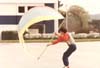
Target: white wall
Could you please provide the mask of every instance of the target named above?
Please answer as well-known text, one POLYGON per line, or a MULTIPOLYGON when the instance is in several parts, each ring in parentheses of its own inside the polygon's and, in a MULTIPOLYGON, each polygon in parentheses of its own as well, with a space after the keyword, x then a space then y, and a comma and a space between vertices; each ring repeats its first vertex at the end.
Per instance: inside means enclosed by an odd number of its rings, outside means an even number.
MULTIPOLYGON (((18 7, 19 5, 28 6, 30 5, 35 6, 43 6, 45 2, 46 3, 55 3, 55 4, 54 8, 57 9, 58 9, 58 0, 0 0, 0 15, 17 15, 17 14, 20 15, 22 13, 19 14, 18 11, 18 7)), ((27 7, 26 10, 27 12, 27 7)))
POLYGON ((17 10, 17 15, 23 15, 25 13, 18 13, 18 6, 25 6, 25 12, 29 11, 28 10, 28 8, 26 7, 31 6, 45 6, 44 3, 18 3, 20 4, 16 4, 17 10))
POLYGON ((57 3, 58 0, 0 0, 0 3, 57 3))
POLYGON ((13 3, 9 3, 7 4, 5 3, 1 3, 0 6, 0 13, 1 17, 3 15, 23 15, 25 13, 18 13, 18 6, 25 6, 25 12, 29 11, 27 10, 27 6, 43 6, 45 5, 41 3, 29 4, 31 3, 23 4, 20 3, 20 4, 15 3, 17 4, 13 3))
POLYGON ((17 8, 16 4, 0 4, 0 15, 16 15, 17 13, 16 14, 17 8))

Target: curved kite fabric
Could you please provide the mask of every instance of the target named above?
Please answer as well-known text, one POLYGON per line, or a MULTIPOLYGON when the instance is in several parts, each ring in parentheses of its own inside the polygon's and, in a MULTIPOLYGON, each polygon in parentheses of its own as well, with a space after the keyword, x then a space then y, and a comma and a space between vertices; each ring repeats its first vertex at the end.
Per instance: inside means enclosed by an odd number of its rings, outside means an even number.
POLYGON ((48 20, 61 19, 64 17, 57 11, 52 8, 48 7, 36 7, 31 9, 26 13, 24 14, 26 15, 23 15, 18 25, 18 31, 19 39, 20 43, 24 43, 23 34, 30 26, 41 21, 48 20))

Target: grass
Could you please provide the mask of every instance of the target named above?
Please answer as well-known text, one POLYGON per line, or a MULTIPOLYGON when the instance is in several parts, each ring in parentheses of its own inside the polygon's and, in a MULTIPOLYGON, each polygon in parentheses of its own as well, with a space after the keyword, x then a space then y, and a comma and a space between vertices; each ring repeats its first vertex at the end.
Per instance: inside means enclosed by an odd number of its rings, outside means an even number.
POLYGON ((91 42, 96 41, 100 41, 100 38, 90 38, 88 39, 75 39, 76 42, 91 42))
MULTIPOLYGON (((33 43, 38 42, 36 43, 41 42, 39 43, 46 42, 50 42, 51 39, 35 39, 33 40, 25 40, 26 43, 33 43)), ((90 38, 88 39, 75 39, 76 42, 91 42, 96 41, 100 41, 100 38, 90 38)), ((0 43, 19 43, 19 40, 1 40, 0 43)))

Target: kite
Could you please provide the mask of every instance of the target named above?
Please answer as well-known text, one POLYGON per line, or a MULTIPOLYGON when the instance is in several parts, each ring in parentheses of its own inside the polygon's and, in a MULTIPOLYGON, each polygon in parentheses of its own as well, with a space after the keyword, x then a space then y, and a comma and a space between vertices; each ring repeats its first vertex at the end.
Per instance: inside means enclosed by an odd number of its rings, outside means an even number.
POLYGON ((29 11, 24 14, 19 22, 18 27, 18 34, 20 43, 24 43, 23 34, 30 26, 41 21, 48 20, 62 19, 63 19, 63 17, 58 11, 53 9, 54 8, 46 7, 35 7, 29 10, 29 11))

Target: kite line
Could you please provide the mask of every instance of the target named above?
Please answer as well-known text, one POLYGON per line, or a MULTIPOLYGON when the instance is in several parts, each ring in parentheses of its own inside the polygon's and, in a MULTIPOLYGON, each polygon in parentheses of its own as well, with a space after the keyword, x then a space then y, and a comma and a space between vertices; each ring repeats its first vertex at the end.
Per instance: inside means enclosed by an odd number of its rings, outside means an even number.
MULTIPOLYGON (((45 46, 45 47, 38 57, 37 56, 37 60, 41 60, 40 59, 45 52, 47 50, 48 46, 45 46)), ((61 28, 64 23, 63 21, 59 26, 59 29, 58 30, 61 28)), ((51 42, 54 38, 53 36, 49 42, 51 42)))

